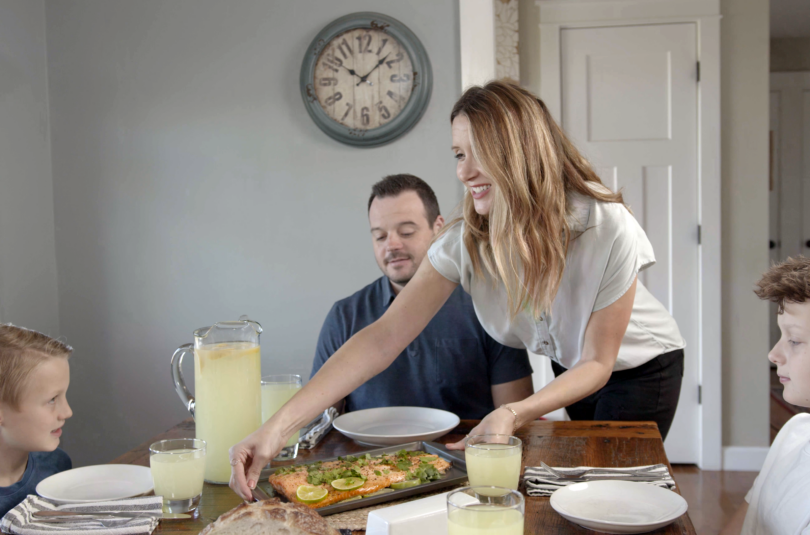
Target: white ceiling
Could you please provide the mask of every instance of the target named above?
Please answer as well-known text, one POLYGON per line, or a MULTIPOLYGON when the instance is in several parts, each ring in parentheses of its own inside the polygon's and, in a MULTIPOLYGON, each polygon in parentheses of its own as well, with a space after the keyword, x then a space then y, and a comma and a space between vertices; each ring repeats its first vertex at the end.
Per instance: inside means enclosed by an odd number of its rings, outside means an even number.
POLYGON ((810 0, 770 0, 770 20, 771 38, 810 37, 810 0))

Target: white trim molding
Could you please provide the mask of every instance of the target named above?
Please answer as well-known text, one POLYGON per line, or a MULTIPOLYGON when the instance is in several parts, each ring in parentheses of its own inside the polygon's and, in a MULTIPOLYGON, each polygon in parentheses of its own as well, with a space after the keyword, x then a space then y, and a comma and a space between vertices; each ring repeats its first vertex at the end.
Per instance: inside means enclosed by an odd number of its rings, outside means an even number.
POLYGON ((473 85, 481 85, 496 78, 496 54, 495 15, 494 6, 492 0, 461 0, 459 4, 460 38, 461 80, 463 90, 473 85))
POLYGON ((723 448, 723 470, 728 471, 760 471, 763 465, 769 449, 768 447, 742 447, 735 446, 723 448))
POLYGON ((536 0, 536 4, 540 9, 540 18, 543 23, 602 22, 622 21, 623 23, 640 20, 691 17, 689 18, 720 16, 720 0, 536 0))
POLYGON ((700 453, 699 466, 706 470, 718 470, 723 467, 724 453, 722 440, 721 297, 721 201, 720 88, 720 0, 536 0, 540 10, 540 95, 556 120, 561 123, 562 98, 561 47, 561 29, 687 22, 696 24, 698 60, 700 64, 700 82, 698 86, 698 117, 699 223, 701 227, 701 244, 699 250, 699 328, 698 359, 700 363, 699 379, 702 389, 702 400, 699 427, 700 453))

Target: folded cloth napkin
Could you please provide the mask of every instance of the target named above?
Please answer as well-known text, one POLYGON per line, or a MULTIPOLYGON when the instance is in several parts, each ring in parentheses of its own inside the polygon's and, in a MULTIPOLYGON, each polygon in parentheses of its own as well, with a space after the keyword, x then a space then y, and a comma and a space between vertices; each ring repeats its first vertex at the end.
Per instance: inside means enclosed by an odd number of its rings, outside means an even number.
MULTIPOLYGON (((614 478, 618 480, 626 479, 628 470, 646 470, 639 475, 656 476, 656 479, 645 483, 649 483, 664 488, 671 489, 676 486, 665 464, 652 465, 617 468, 604 468, 598 467, 599 474, 585 474, 581 480, 573 481, 562 480, 552 474, 542 467, 526 467, 524 471, 524 478, 527 495, 535 497, 549 496, 555 491, 565 486, 575 483, 586 481, 590 479, 601 479, 614 478)), ((580 470, 597 467, 584 467, 564 468, 553 467, 554 470, 564 474, 569 471, 580 470)))
POLYGON ((162 496, 138 497, 111 501, 61 505, 35 495, 29 495, 25 500, 6 513, 0 522, 0 528, 3 532, 18 535, 43 535, 57 532, 72 535, 86 534, 91 535, 128 535, 151 534, 158 524, 159 519, 147 517, 131 518, 122 517, 111 520, 104 520, 104 525, 97 521, 73 521, 61 523, 47 523, 39 522, 31 516, 35 511, 64 511, 88 513, 113 512, 162 513, 162 496))
POLYGON ((299 441, 299 447, 303 449, 312 449, 332 428, 332 423, 338 415, 337 411, 334 407, 330 407, 323 412, 323 414, 302 431, 299 441))

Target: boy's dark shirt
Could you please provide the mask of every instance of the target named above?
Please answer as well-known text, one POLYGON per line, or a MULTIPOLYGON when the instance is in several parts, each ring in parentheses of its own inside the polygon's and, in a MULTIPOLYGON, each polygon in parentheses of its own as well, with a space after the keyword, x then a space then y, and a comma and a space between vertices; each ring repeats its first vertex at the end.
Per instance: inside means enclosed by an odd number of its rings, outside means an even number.
POLYGON ((36 486, 43 480, 52 475, 72 468, 72 463, 70 457, 62 449, 58 448, 51 452, 29 452, 27 467, 20 481, 8 487, 0 487, 0 517, 4 516, 7 512, 21 502, 30 494, 36 494, 36 486))
MULTIPOLYGON (((490 386, 518 380, 531 375, 532 370, 526 350, 508 347, 499 344, 487 334, 476 317, 471 297, 459 285, 422 332, 388 368, 361 386, 346 397, 346 412, 385 406, 419 406, 436 408, 453 412, 463 419, 481 419, 494 409, 490 386)), ((319 338, 311 375, 315 374, 323 365, 350 337, 382 316, 395 298, 389 279, 384 276, 349 297, 335 303, 324 322, 319 338)))

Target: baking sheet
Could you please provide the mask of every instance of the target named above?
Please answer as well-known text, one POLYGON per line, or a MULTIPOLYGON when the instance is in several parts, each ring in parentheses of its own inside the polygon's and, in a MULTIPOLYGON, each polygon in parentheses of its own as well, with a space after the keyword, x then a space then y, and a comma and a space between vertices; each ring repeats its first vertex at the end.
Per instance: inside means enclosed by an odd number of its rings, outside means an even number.
MULTIPOLYGON (((467 480, 466 464, 463 451, 449 451, 444 445, 432 442, 417 441, 388 447, 365 450, 348 454, 358 457, 368 454, 375 456, 394 453, 404 449, 411 451, 423 451, 427 454, 436 455, 450 462, 451 466, 440 479, 413 487, 394 491, 371 497, 340 502, 314 510, 323 516, 363 508, 377 504, 399 500, 411 496, 422 494, 457 485, 467 480)), ((275 471, 285 467, 268 468, 262 471, 259 483, 253 492, 255 499, 260 500, 276 497, 288 501, 280 494, 276 493, 267 480, 275 471)), ((310 464, 320 461, 326 462, 339 460, 336 456, 331 458, 314 460, 310 462, 300 464, 310 464)))

